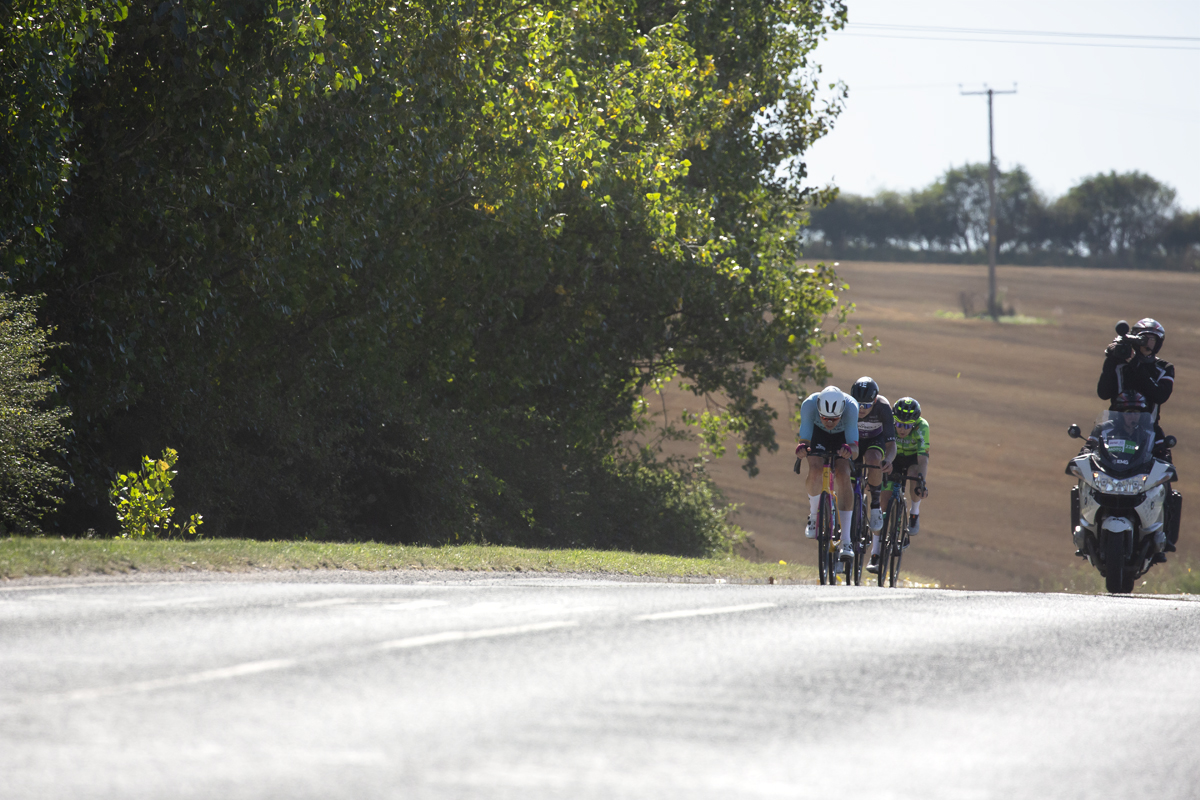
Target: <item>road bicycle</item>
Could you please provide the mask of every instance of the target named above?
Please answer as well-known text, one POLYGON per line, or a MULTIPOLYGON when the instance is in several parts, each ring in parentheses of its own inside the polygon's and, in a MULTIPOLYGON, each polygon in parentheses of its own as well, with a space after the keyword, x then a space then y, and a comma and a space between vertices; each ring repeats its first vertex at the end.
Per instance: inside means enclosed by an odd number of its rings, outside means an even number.
POLYGON ((836 507, 836 494, 833 487, 833 468, 836 461, 840 456, 835 452, 812 448, 807 454, 822 457, 822 489, 818 506, 817 527, 818 559, 818 574, 821 585, 836 585, 838 573, 842 574, 847 585, 852 581, 853 561, 844 561, 833 554, 832 542, 841 539, 840 522, 836 507))
POLYGON ((924 487, 924 479, 918 475, 906 475, 901 477, 891 476, 884 490, 892 491, 887 507, 881 539, 880 568, 877 577, 878 586, 883 587, 886 581, 891 588, 895 588, 899 575, 903 551, 909 546, 909 526, 905 488, 908 481, 912 481, 924 487))
POLYGON ((851 474, 854 493, 853 514, 851 528, 851 542, 854 552, 852 571, 854 585, 861 585, 864 560, 868 555, 872 537, 868 524, 869 506, 868 501, 869 495, 866 489, 866 469, 882 469, 882 467, 851 462, 851 474))

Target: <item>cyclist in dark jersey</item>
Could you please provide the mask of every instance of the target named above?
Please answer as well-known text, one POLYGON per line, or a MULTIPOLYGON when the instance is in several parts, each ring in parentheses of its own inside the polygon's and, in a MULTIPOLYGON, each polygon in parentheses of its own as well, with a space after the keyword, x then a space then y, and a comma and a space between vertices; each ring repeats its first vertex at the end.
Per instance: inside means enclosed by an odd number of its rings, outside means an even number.
POLYGON ((871 499, 868 525, 875 539, 879 538, 883 523, 881 500, 882 474, 890 467, 896 456, 896 432, 894 426, 892 409, 887 398, 879 394, 878 383, 865 375, 852 386, 850 393, 859 404, 859 430, 860 448, 856 464, 882 468, 866 470, 871 499))

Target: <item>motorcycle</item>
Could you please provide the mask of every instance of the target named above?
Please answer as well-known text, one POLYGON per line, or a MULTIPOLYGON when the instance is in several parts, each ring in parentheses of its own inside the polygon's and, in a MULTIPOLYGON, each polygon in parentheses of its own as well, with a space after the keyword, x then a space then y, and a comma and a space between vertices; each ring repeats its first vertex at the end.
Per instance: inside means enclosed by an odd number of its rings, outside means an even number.
MULTIPOLYGON (((1139 411, 1104 411, 1098 418, 1083 450, 1067 464, 1066 473, 1079 479, 1071 491, 1072 534, 1078 555, 1086 559, 1104 576, 1108 593, 1131 593, 1135 580, 1145 574, 1153 564, 1165 561, 1165 553, 1177 538, 1182 498, 1170 489, 1171 482, 1178 479, 1173 464, 1153 456, 1155 437, 1153 414, 1139 411)), ((1067 429, 1071 438, 1083 438, 1079 425, 1073 424, 1067 429)), ((1163 443, 1168 449, 1177 443, 1174 436, 1167 436, 1163 443)))

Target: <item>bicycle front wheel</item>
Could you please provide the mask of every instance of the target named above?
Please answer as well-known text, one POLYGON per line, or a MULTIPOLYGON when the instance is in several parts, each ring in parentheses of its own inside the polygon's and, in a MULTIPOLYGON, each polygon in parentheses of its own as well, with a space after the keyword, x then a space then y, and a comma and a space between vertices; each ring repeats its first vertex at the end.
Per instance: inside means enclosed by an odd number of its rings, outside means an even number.
POLYGON ((833 559, 831 551, 831 543, 834 533, 834 514, 832 497, 827 493, 822 493, 819 504, 817 528, 818 548, 818 568, 821 585, 833 584, 837 580, 833 568, 833 559))
POLYGON ((821 494, 821 503, 817 505, 817 577, 821 578, 821 586, 834 582, 833 569, 833 564, 829 557, 829 541, 833 539, 833 519, 829 512, 827 500, 829 495, 821 494))
POLYGON ((899 577, 901 562, 907 530, 907 511, 905 502, 901 499, 894 497, 889 505, 889 515, 888 526, 890 530, 890 545, 888 559, 888 583, 891 588, 895 588, 899 577))

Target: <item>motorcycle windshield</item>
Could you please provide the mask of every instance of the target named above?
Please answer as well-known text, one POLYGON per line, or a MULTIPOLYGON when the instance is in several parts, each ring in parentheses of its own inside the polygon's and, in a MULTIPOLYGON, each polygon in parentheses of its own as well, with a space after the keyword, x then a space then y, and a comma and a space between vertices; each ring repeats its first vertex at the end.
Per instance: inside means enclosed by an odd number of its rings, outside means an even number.
POLYGON ((1103 465, 1119 471, 1128 471, 1152 461, 1152 451, 1154 439, 1154 422, 1152 414, 1140 412, 1104 411, 1098 418, 1091 436, 1099 443, 1096 452, 1103 465))

